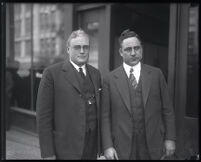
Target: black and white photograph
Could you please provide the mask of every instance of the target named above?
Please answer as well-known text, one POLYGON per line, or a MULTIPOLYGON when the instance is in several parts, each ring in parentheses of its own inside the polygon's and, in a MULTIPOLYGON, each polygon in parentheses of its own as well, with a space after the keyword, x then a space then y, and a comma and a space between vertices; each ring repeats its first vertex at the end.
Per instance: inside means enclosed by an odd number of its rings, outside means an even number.
POLYGON ((1 9, 1 153, 1 160, 200 160, 199 93, 199 3, 192 2, 182 3, 173 2, 135 3, 100 2, 96 3, 48 2, 1 2, 1 9))

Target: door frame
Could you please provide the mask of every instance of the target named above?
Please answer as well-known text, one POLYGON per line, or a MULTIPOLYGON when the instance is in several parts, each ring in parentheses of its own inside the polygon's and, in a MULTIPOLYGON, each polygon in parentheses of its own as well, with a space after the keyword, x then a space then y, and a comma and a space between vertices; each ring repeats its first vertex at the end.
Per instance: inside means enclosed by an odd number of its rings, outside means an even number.
POLYGON ((192 129, 197 129, 198 133, 198 118, 193 118, 187 117, 185 113, 186 109, 187 84, 187 70, 188 38, 189 16, 189 11, 190 3, 184 4, 170 4, 170 18, 169 39, 169 43, 168 66, 168 86, 170 93, 173 98, 174 108, 175 108, 176 128, 176 136, 177 134, 176 146, 177 150, 175 151, 180 158, 184 158, 186 153, 186 149, 191 149, 186 147, 186 143, 191 143, 192 138, 191 140, 185 136, 186 132, 192 129))
POLYGON ((79 14, 80 14, 83 12, 85 12, 93 10, 95 10, 93 11, 101 9, 103 10, 103 14, 100 19, 105 24, 103 24, 100 26, 102 31, 100 35, 99 42, 100 42, 99 47, 98 65, 99 65, 98 69, 99 69, 103 77, 106 73, 110 72, 109 71, 110 59, 111 41, 111 5, 113 4, 105 4, 101 3, 97 4, 90 3, 88 4, 76 5, 75 8, 75 19, 78 21, 75 23, 74 30, 76 30, 79 28, 80 22, 79 14))

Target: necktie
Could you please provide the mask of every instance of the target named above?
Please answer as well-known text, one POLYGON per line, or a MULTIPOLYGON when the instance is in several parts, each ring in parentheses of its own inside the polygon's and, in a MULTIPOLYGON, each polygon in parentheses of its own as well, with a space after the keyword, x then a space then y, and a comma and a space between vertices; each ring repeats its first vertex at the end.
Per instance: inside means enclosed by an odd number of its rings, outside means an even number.
POLYGON ((82 78, 83 78, 84 80, 85 76, 83 72, 83 70, 80 66, 79 71, 79 72, 82 78))
POLYGON ((137 82, 135 77, 133 73, 133 72, 134 71, 132 67, 130 70, 130 73, 129 80, 131 84, 134 89, 137 87, 137 82))

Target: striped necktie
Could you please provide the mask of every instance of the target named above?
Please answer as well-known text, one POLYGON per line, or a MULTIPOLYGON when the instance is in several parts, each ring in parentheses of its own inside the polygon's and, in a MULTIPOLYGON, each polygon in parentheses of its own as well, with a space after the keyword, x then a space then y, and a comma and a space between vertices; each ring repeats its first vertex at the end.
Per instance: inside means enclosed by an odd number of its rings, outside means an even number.
POLYGON ((137 82, 135 77, 133 73, 133 72, 134 71, 132 67, 130 70, 129 80, 131 84, 134 89, 137 87, 137 82))

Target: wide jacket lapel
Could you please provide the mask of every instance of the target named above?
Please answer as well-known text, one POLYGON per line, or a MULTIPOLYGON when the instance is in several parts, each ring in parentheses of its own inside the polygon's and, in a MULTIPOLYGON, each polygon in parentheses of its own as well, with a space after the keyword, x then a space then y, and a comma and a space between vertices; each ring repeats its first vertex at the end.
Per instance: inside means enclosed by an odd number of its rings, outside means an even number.
POLYGON ((62 67, 62 71, 64 72, 64 78, 77 90, 80 94, 81 92, 78 80, 77 79, 75 73, 76 72, 74 68, 73 70, 73 67, 70 62, 65 61, 62 67))
POLYGON ((146 106, 145 107, 147 100, 151 84, 151 71, 142 64, 141 73, 142 89, 142 93, 143 99, 144 109, 146 106))
POLYGON ((126 76, 127 77, 123 68, 123 66, 120 66, 119 68, 114 75, 114 79, 116 84, 116 86, 122 99, 126 106, 126 107, 131 114, 130 98, 129 90, 127 80, 126 76))

